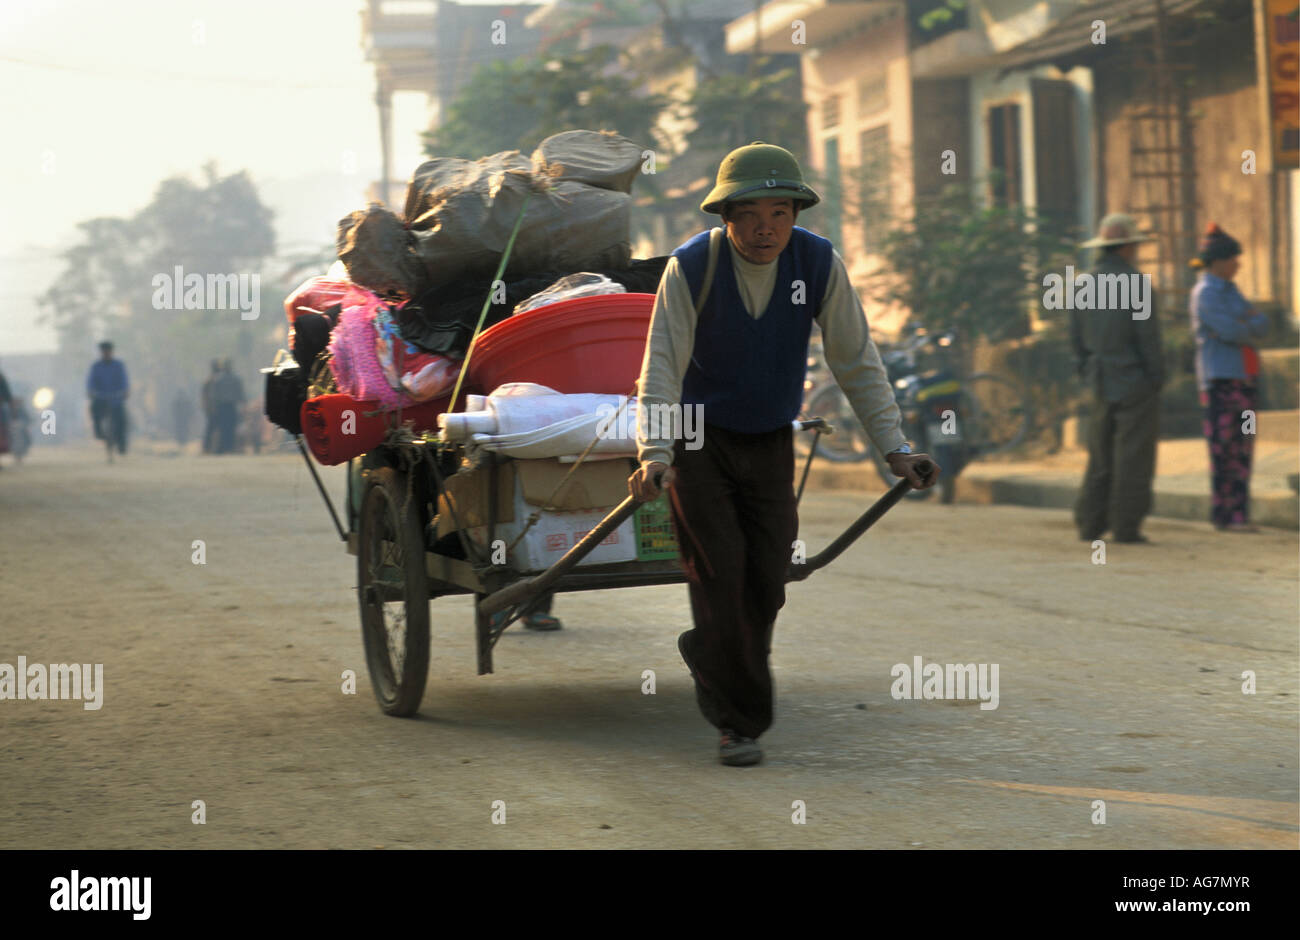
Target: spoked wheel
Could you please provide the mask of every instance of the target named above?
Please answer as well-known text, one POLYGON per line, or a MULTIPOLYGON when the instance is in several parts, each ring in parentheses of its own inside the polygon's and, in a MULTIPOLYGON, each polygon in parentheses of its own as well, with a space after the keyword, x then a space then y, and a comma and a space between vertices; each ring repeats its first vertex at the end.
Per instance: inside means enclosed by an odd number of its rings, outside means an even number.
POLYGON ((1001 376, 983 373, 970 376, 963 383, 959 420, 963 421, 966 440, 982 456, 1009 450, 1022 442, 1028 433, 1031 417, 1027 400, 1014 384, 1001 376))
POLYGON ((834 434, 818 436, 816 447, 818 455, 833 462, 864 462, 874 449, 869 442, 856 415, 844 394, 836 385, 828 384, 814 391, 809 398, 805 410, 808 415, 824 418, 834 429, 834 434))
POLYGON ((369 475, 359 517, 358 588, 363 640, 372 686, 381 709, 390 716, 410 716, 417 711, 426 685, 430 639, 429 594, 424 545, 415 495, 408 496, 406 476, 389 468, 378 468, 369 475))

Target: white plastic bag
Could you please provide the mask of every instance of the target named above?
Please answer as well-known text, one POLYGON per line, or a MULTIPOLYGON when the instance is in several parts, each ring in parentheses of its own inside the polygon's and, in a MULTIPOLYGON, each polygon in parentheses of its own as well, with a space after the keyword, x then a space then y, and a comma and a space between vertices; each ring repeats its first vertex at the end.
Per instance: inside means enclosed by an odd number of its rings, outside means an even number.
POLYGON ((551 457, 581 453, 594 439, 600 438, 592 453, 635 454, 636 403, 622 396, 591 393, 562 394, 535 383, 506 383, 485 398, 467 403, 482 409, 440 415, 438 421, 444 441, 465 440, 473 445, 517 457, 551 457))
POLYGON ((603 275, 590 272, 580 272, 560 279, 544 290, 534 294, 518 304, 513 311, 515 315, 562 301, 583 297, 622 293, 626 292, 625 287, 603 275))

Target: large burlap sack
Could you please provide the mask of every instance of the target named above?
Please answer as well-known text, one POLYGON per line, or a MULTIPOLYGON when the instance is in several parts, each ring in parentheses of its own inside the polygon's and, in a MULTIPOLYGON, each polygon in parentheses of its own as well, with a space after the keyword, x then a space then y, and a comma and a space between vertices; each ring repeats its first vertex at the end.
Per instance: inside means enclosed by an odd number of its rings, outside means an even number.
POLYGON ((449 201, 468 193, 476 193, 488 206, 501 185, 532 186, 533 164, 517 151, 505 151, 473 161, 456 158, 435 158, 425 162, 416 169, 409 183, 403 217, 412 230, 426 230, 437 227, 440 209, 449 201), (507 182, 506 176, 515 177, 507 182))
POLYGON ((364 210, 354 211, 339 222, 337 237, 338 258, 346 268, 351 281, 377 294, 384 294, 395 291, 408 296, 416 296, 429 286, 424 279, 424 265, 416 253, 415 238, 398 217, 378 203, 372 203, 364 210))
MULTIPOLYGON (((412 176, 404 214, 415 254, 422 262, 421 280, 431 289, 468 277, 493 276, 525 200, 531 195, 505 274, 507 279, 524 277, 538 271, 569 271, 626 266, 630 258, 630 196, 626 193, 603 188, 560 176, 542 176, 534 171, 534 164, 514 150, 473 161, 440 158, 423 163, 412 176)), ((609 175, 614 169, 626 176, 626 168, 607 159, 592 161, 589 175, 616 182, 623 177, 609 175)), ((596 152, 626 152, 619 138, 587 132, 600 141, 596 152)), ((570 140, 566 152, 575 153, 576 142, 570 140)))
POLYGON ((545 139, 532 154, 532 167, 536 175, 557 180, 577 182, 616 192, 629 193, 633 182, 641 169, 644 157, 642 148, 626 138, 609 131, 572 130, 553 135, 545 139))

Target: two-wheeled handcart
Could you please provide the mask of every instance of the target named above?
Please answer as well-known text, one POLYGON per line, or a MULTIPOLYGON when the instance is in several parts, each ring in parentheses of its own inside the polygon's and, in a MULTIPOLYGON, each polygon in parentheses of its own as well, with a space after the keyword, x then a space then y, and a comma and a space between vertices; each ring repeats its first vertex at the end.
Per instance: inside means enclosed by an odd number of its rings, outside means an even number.
MULTIPOLYGON (((471 537, 470 519, 450 519, 455 538, 434 536, 439 511, 457 515, 457 500, 448 498, 448 480, 465 466, 468 456, 463 444, 426 439, 397 428, 381 446, 348 465, 347 527, 340 520, 309 459, 308 464, 349 553, 357 557, 357 590, 364 647, 373 688, 381 710, 392 716, 410 716, 419 709, 429 673, 431 599, 466 594, 474 598, 478 674, 493 672, 493 649, 507 628, 526 614, 546 594, 683 583, 687 578, 675 558, 579 564, 637 511, 641 501, 629 494, 559 558, 541 571, 524 571, 503 563, 497 551, 497 475, 509 459, 482 450, 474 455, 478 471, 488 474, 488 518, 478 520, 479 538, 471 537)), ((905 495, 912 485, 903 478, 824 549, 789 567, 786 581, 802 581, 837 558, 905 495)), ((797 419, 794 427, 820 435, 834 430, 821 418, 797 419)), ((816 449, 810 448, 796 494, 801 497, 816 449)), ((918 472, 928 478, 932 465, 922 465, 918 472)))

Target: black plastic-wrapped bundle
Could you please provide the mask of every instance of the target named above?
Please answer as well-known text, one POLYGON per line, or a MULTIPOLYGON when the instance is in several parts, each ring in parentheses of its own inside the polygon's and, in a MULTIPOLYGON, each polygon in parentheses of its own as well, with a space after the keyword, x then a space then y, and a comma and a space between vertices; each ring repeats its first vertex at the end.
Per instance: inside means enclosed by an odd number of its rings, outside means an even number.
MULTIPOLYGON (((485 298, 491 291, 491 280, 484 279, 458 282, 426 291, 396 312, 402 338, 432 353, 462 357, 469 344, 485 298)), ((506 282, 504 301, 490 304, 484 323, 485 329, 509 317, 520 302, 549 287, 559 279, 578 272, 566 271, 550 271, 506 282)), ((592 273, 601 274, 622 285, 629 293, 656 293, 669 256, 633 260, 626 269, 593 269, 592 273)))

